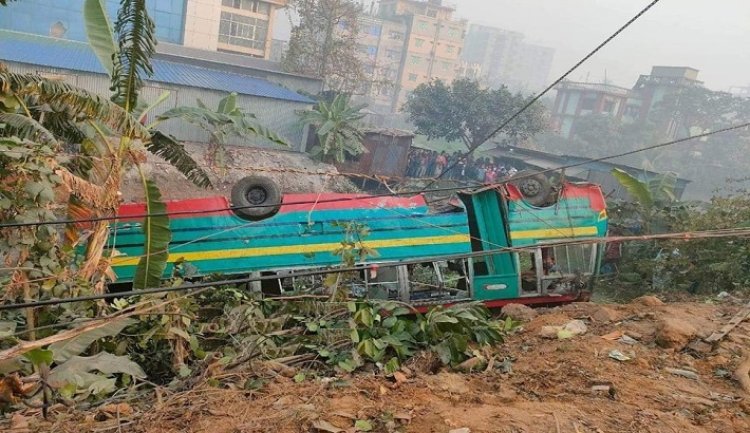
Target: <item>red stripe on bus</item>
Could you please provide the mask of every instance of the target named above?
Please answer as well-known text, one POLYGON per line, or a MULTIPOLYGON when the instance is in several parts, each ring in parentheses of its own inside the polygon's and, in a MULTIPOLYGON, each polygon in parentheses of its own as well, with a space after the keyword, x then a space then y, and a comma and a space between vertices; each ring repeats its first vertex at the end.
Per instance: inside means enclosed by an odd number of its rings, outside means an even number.
MULTIPOLYGON (((426 202, 423 196, 403 197, 375 197, 359 194, 345 194, 327 193, 325 194, 288 194, 283 197, 280 213, 320 210, 353 209, 402 208, 413 208, 426 206, 426 202)), ((225 197, 209 197, 195 199, 172 201, 165 202, 168 214, 174 214, 170 218, 184 218, 214 216, 230 216, 235 213, 227 208, 231 205, 225 197)), ((123 204, 119 210, 118 215, 121 221, 135 220, 143 218, 147 211, 145 203, 123 204)))

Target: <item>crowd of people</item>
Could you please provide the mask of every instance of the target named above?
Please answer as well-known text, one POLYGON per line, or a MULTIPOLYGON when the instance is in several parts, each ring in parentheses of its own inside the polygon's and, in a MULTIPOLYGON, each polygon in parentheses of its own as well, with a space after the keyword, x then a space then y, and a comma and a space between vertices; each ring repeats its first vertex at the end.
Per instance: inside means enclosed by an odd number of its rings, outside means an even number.
POLYGON ((517 169, 510 165, 507 166, 487 158, 480 158, 474 159, 470 154, 468 157, 457 151, 451 154, 444 151, 440 152, 412 147, 410 151, 406 175, 413 178, 434 178, 440 176, 449 179, 475 181, 486 184, 491 184, 503 179, 511 177, 517 173, 517 169))

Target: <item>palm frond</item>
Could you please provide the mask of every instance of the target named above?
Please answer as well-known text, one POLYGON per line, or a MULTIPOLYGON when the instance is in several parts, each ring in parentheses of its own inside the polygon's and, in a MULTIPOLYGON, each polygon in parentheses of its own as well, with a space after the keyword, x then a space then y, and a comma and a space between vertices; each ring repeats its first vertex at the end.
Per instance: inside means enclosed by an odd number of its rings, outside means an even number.
POLYGON ((55 148, 59 148, 60 144, 52 133, 34 119, 27 116, 14 113, 6 113, 0 112, 0 125, 4 125, 0 130, 0 135, 7 137, 15 136, 19 138, 37 142, 43 142, 55 148))
POLYGON ((160 286, 162 276, 166 267, 168 256, 168 247, 171 240, 171 232, 169 224, 169 218, 166 214, 166 206, 163 202, 158 188, 152 180, 143 178, 144 186, 144 193, 146 197, 147 214, 152 215, 145 218, 143 226, 144 234, 144 254, 137 265, 133 279, 133 289, 153 288, 160 286))
POLYGON ((111 78, 113 74, 114 65, 113 60, 117 52, 111 25, 103 0, 86 0, 83 7, 84 23, 89 44, 94 52, 103 68, 105 69, 111 78))
POLYGON ((654 203, 654 199, 652 194, 647 185, 625 171, 617 168, 616 168, 611 171, 612 176, 630 193, 630 195, 642 205, 647 208, 653 207, 654 203))
POLYGON ((150 135, 148 130, 120 106, 100 96, 63 82, 50 80, 34 74, 19 74, 7 72, 0 72, 0 92, 13 94, 23 98, 30 97, 36 105, 48 104, 56 112, 65 113, 72 119, 82 120, 91 119, 102 123, 117 133, 133 138, 147 139, 150 135))
POLYGON ((189 180, 199 187, 208 188, 212 186, 211 182, 207 174, 186 151, 183 144, 179 142, 176 138, 164 134, 159 131, 153 131, 151 138, 145 145, 147 150, 155 155, 165 159, 189 180))
POLYGON ((17 0, 0 0, 0 6, 7 6, 8 2, 19 1, 17 0))
MULTIPOLYGON (((221 136, 231 135, 235 135, 246 138, 254 135, 265 139, 279 145, 288 146, 287 142, 272 131, 264 127, 247 114, 242 112, 232 115, 214 111, 204 106, 198 107, 178 107, 168 110, 157 117, 157 121, 164 121, 172 119, 181 119, 198 126, 207 131, 216 130, 221 136)), ((236 112, 236 107, 231 111, 236 112)))
MULTIPOLYGON (((64 150, 68 152, 73 153, 79 144, 83 142, 86 138, 86 134, 67 113, 54 111, 45 111, 41 122, 63 145, 64 150)), ((36 115, 33 109, 32 114, 36 115)))
POLYGON ((138 95, 143 83, 143 77, 153 75, 151 59, 155 52, 156 39, 154 35, 155 29, 155 24, 148 14, 145 0, 121 0, 115 27, 115 32, 118 40, 119 52, 115 55, 111 89, 114 93, 112 100, 130 112, 137 106, 138 95))

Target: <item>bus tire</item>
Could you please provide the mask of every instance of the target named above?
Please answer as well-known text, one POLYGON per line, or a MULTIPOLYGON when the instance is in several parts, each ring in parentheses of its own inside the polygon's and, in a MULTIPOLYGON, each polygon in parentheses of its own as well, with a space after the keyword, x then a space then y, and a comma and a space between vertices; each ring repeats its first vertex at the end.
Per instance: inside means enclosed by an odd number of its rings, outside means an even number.
POLYGON ((231 193, 231 200, 234 211, 241 218, 254 221, 263 219, 271 216, 278 212, 281 206, 282 196, 281 190, 275 182, 270 178, 258 176, 249 176, 239 180, 233 187, 231 193))
POLYGON ((552 192, 552 186, 548 178, 541 173, 534 172, 534 171, 527 170, 519 172, 509 180, 512 185, 516 186, 526 202, 534 206, 544 206, 549 204, 549 198, 552 192))

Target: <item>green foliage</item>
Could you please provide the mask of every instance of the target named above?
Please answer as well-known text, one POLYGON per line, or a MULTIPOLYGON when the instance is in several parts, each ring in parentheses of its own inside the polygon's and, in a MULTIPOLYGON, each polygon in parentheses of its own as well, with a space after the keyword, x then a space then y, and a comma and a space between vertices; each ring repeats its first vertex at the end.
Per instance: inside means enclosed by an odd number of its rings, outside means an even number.
POLYGON ((118 45, 118 50, 113 59, 114 63, 112 74, 112 100, 122 106, 127 112, 131 112, 137 106, 139 91, 143 84, 143 76, 152 76, 151 58, 155 52, 156 40, 154 35, 155 26, 147 11, 146 0, 121 0, 120 6, 114 28, 118 45))
POLYGON ((143 224, 144 238, 144 254, 137 265, 133 279, 133 289, 141 289, 159 287, 167 263, 169 244, 171 240, 171 231, 169 225, 169 218, 166 214, 166 205, 162 202, 161 193, 152 180, 145 180, 144 188, 146 199, 146 213, 154 216, 146 216, 143 224))
MULTIPOLYGON (((245 112, 237 104, 237 93, 232 93, 221 99, 216 110, 208 108, 201 100, 197 100, 197 107, 178 107, 167 111, 158 116, 157 121, 149 127, 153 128, 161 122, 173 119, 180 119, 197 126, 209 133, 209 159, 211 164, 218 163, 219 167, 224 165, 225 153, 224 146, 227 138, 234 136, 248 139, 253 138, 259 138, 281 146, 289 146, 284 140, 273 132, 260 124, 252 113, 245 112)), ((162 136, 156 137, 159 142, 167 144, 166 139, 171 137, 162 136)))
POLYGON ((318 143, 310 150, 313 156, 325 161, 342 163, 349 157, 355 157, 367 151, 362 144, 364 135, 360 122, 366 115, 360 111, 367 105, 351 105, 349 97, 338 93, 330 102, 321 99, 313 110, 304 111, 300 116, 301 122, 305 125, 309 125, 315 128, 318 143))
MULTIPOLYGON (((461 141, 470 149, 476 148, 484 142, 503 120, 508 119, 523 106, 527 103, 529 98, 519 93, 514 94, 504 86, 498 89, 482 88, 478 82, 468 79, 456 79, 449 85, 439 79, 419 86, 411 93, 403 109, 409 116, 411 121, 417 128, 417 133, 426 135, 429 139, 440 138, 450 141, 461 141)), ((547 117, 544 107, 539 104, 534 104, 504 129, 498 137, 506 142, 519 142, 547 129, 547 117)))
POLYGON ((446 308, 438 307, 427 313, 423 322, 419 324, 426 343, 433 351, 437 353, 443 363, 455 366, 468 358, 471 354, 469 347, 471 343, 484 346, 502 342, 506 323, 492 320, 486 308, 481 303, 468 303, 460 304, 446 308))
POLYGON ((198 166, 197 162, 189 155, 185 149, 183 144, 174 137, 163 133, 157 130, 153 130, 150 140, 144 144, 147 151, 166 160, 188 179, 198 186, 204 188, 208 188, 212 186, 210 179, 204 170, 198 166))
POLYGON ((113 375, 118 374, 127 375, 133 378, 144 379, 146 375, 139 365, 124 356, 116 356, 106 352, 101 352, 96 355, 88 357, 74 356, 65 362, 50 370, 49 381, 50 386, 60 391, 64 397, 69 398, 77 395, 80 401, 91 395, 99 395, 110 394, 117 390, 116 379, 113 375), (91 373, 95 371, 99 373, 91 373))
MULTIPOLYGON (((693 239, 688 242, 668 242, 663 245, 664 251, 676 251, 676 254, 666 254, 660 262, 662 274, 667 289, 687 290, 691 292, 714 293, 725 291, 729 292, 746 289, 750 283, 750 240, 744 237, 711 239, 693 239)), ((750 227, 750 199, 746 191, 737 191, 734 195, 714 197, 709 204, 690 209, 686 216, 678 220, 673 228, 677 231, 693 231, 744 228, 750 227)))
POLYGON ((110 77, 110 79, 113 75, 114 69, 113 59, 118 51, 112 31, 112 26, 109 19, 105 5, 103 0, 86 0, 83 7, 84 21, 85 27, 90 46, 98 58, 100 63, 107 71, 110 77))
POLYGON ((71 339, 51 344, 48 349, 53 353, 55 362, 60 363, 66 362, 73 357, 85 352, 93 343, 103 338, 117 335, 125 328, 135 323, 133 319, 119 319, 111 322, 101 327, 81 334, 71 339))
POLYGON ((654 198, 652 192, 649 188, 649 186, 623 170, 615 168, 611 173, 614 178, 622 185, 626 188, 628 192, 638 203, 647 208, 652 208, 654 204, 654 198))

